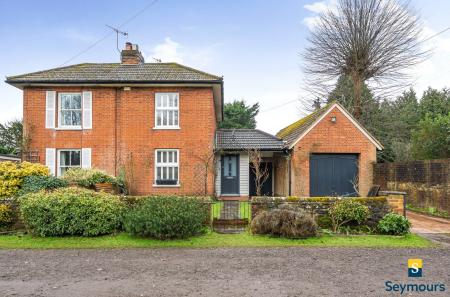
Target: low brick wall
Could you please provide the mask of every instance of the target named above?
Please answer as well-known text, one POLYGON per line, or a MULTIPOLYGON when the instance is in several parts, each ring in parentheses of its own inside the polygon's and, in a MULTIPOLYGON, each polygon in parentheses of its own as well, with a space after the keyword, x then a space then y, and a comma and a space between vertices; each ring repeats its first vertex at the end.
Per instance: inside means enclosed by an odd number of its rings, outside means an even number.
POLYGON ((315 216, 318 217, 328 216, 328 210, 334 203, 340 199, 353 199, 366 205, 367 205, 371 213, 371 217, 366 224, 371 225, 375 225, 383 216, 392 211, 403 215, 403 197, 400 195, 390 195, 386 196, 365 198, 345 198, 323 197, 288 198, 282 197, 252 197, 252 219, 261 211, 274 209, 282 207, 290 207, 296 209, 302 210, 315 216))

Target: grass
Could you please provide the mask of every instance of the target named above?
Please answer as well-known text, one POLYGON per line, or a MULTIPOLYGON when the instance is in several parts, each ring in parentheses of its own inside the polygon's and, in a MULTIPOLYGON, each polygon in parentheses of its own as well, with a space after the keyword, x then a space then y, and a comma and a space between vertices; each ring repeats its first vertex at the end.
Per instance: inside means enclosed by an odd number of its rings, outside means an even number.
POLYGON ((296 240, 264 236, 252 235, 247 232, 239 234, 220 234, 209 231, 204 235, 182 240, 175 240, 165 241, 133 237, 123 233, 112 235, 88 238, 86 237, 34 237, 30 235, 4 235, 0 236, 0 249, 78 249, 101 248, 204 248, 231 247, 370 247, 379 248, 383 247, 398 248, 404 248, 408 247, 421 248, 432 247, 436 246, 426 239, 414 234, 403 236, 365 235, 366 236, 340 236, 324 235, 320 237, 296 240))

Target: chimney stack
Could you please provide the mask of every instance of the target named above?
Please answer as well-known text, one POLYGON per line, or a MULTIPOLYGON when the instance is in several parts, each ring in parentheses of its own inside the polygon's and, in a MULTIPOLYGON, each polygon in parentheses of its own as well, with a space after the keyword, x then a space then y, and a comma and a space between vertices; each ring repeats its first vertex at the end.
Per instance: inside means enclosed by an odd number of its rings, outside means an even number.
POLYGON ((132 44, 131 42, 127 42, 125 43, 125 47, 121 52, 121 62, 122 64, 135 65, 144 63, 144 59, 139 49, 137 44, 132 44))

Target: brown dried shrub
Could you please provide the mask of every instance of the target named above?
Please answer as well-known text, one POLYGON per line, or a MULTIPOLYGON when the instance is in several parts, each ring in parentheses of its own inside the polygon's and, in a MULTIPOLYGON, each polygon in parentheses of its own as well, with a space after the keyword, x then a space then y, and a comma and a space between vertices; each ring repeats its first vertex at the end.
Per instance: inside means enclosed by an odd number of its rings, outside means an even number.
POLYGON ((302 211, 295 211, 287 209, 277 209, 268 212, 266 211, 260 213, 252 220, 251 227, 251 232, 254 234, 266 234, 289 238, 303 238, 315 236, 317 235, 317 224, 311 216, 302 211))

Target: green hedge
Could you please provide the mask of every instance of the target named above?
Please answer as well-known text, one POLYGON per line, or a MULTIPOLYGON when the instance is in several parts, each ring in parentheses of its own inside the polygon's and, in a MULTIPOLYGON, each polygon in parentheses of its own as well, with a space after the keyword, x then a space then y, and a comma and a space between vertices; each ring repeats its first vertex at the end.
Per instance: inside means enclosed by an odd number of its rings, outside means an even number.
POLYGON ((90 188, 94 187, 98 183, 108 183, 117 184, 117 181, 115 177, 111 176, 100 170, 95 169, 72 168, 64 173, 63 179, 68 182, 77 184, 83 187, 90 188))
POLYGON ((41 190, 51 190, 59 188, 68 186, 68 182, 54 176, 40 176, 34 175, 25 177, 22 183, 21 189, 19 190, 18 195, 23 195, 28 193, 37 192, 41 190))
POLYGON ((127 232, 134 235, 149 237, 160 239, 185 238, 202 233, 204 230, 204 223, 207 219, 209 209, 208 204, 197 198, 177 196, 169 196, 165 197, 156 196, 138 199, 124 217, 124 227, 127 232))
POLYGON ((377 228, 382 234, 395 235, 403 235, 408 234, 410 230, 411 224, 408 219, 398 214, 392 213, 390 213, 386 215, 379 221, 377 228))
POLYGON ((112 233, 120 228, 122 215, 125 209, 124 203, 116 196, 110 194, 94 192, 89 190, 71 187, 58 189, 52 192, 41 191, 36 193, 32 193, 22 196, 19 201, 21 214, 24 224, 33 234, 41 236, 51 236, 74 235, 93 236, 112 233))

